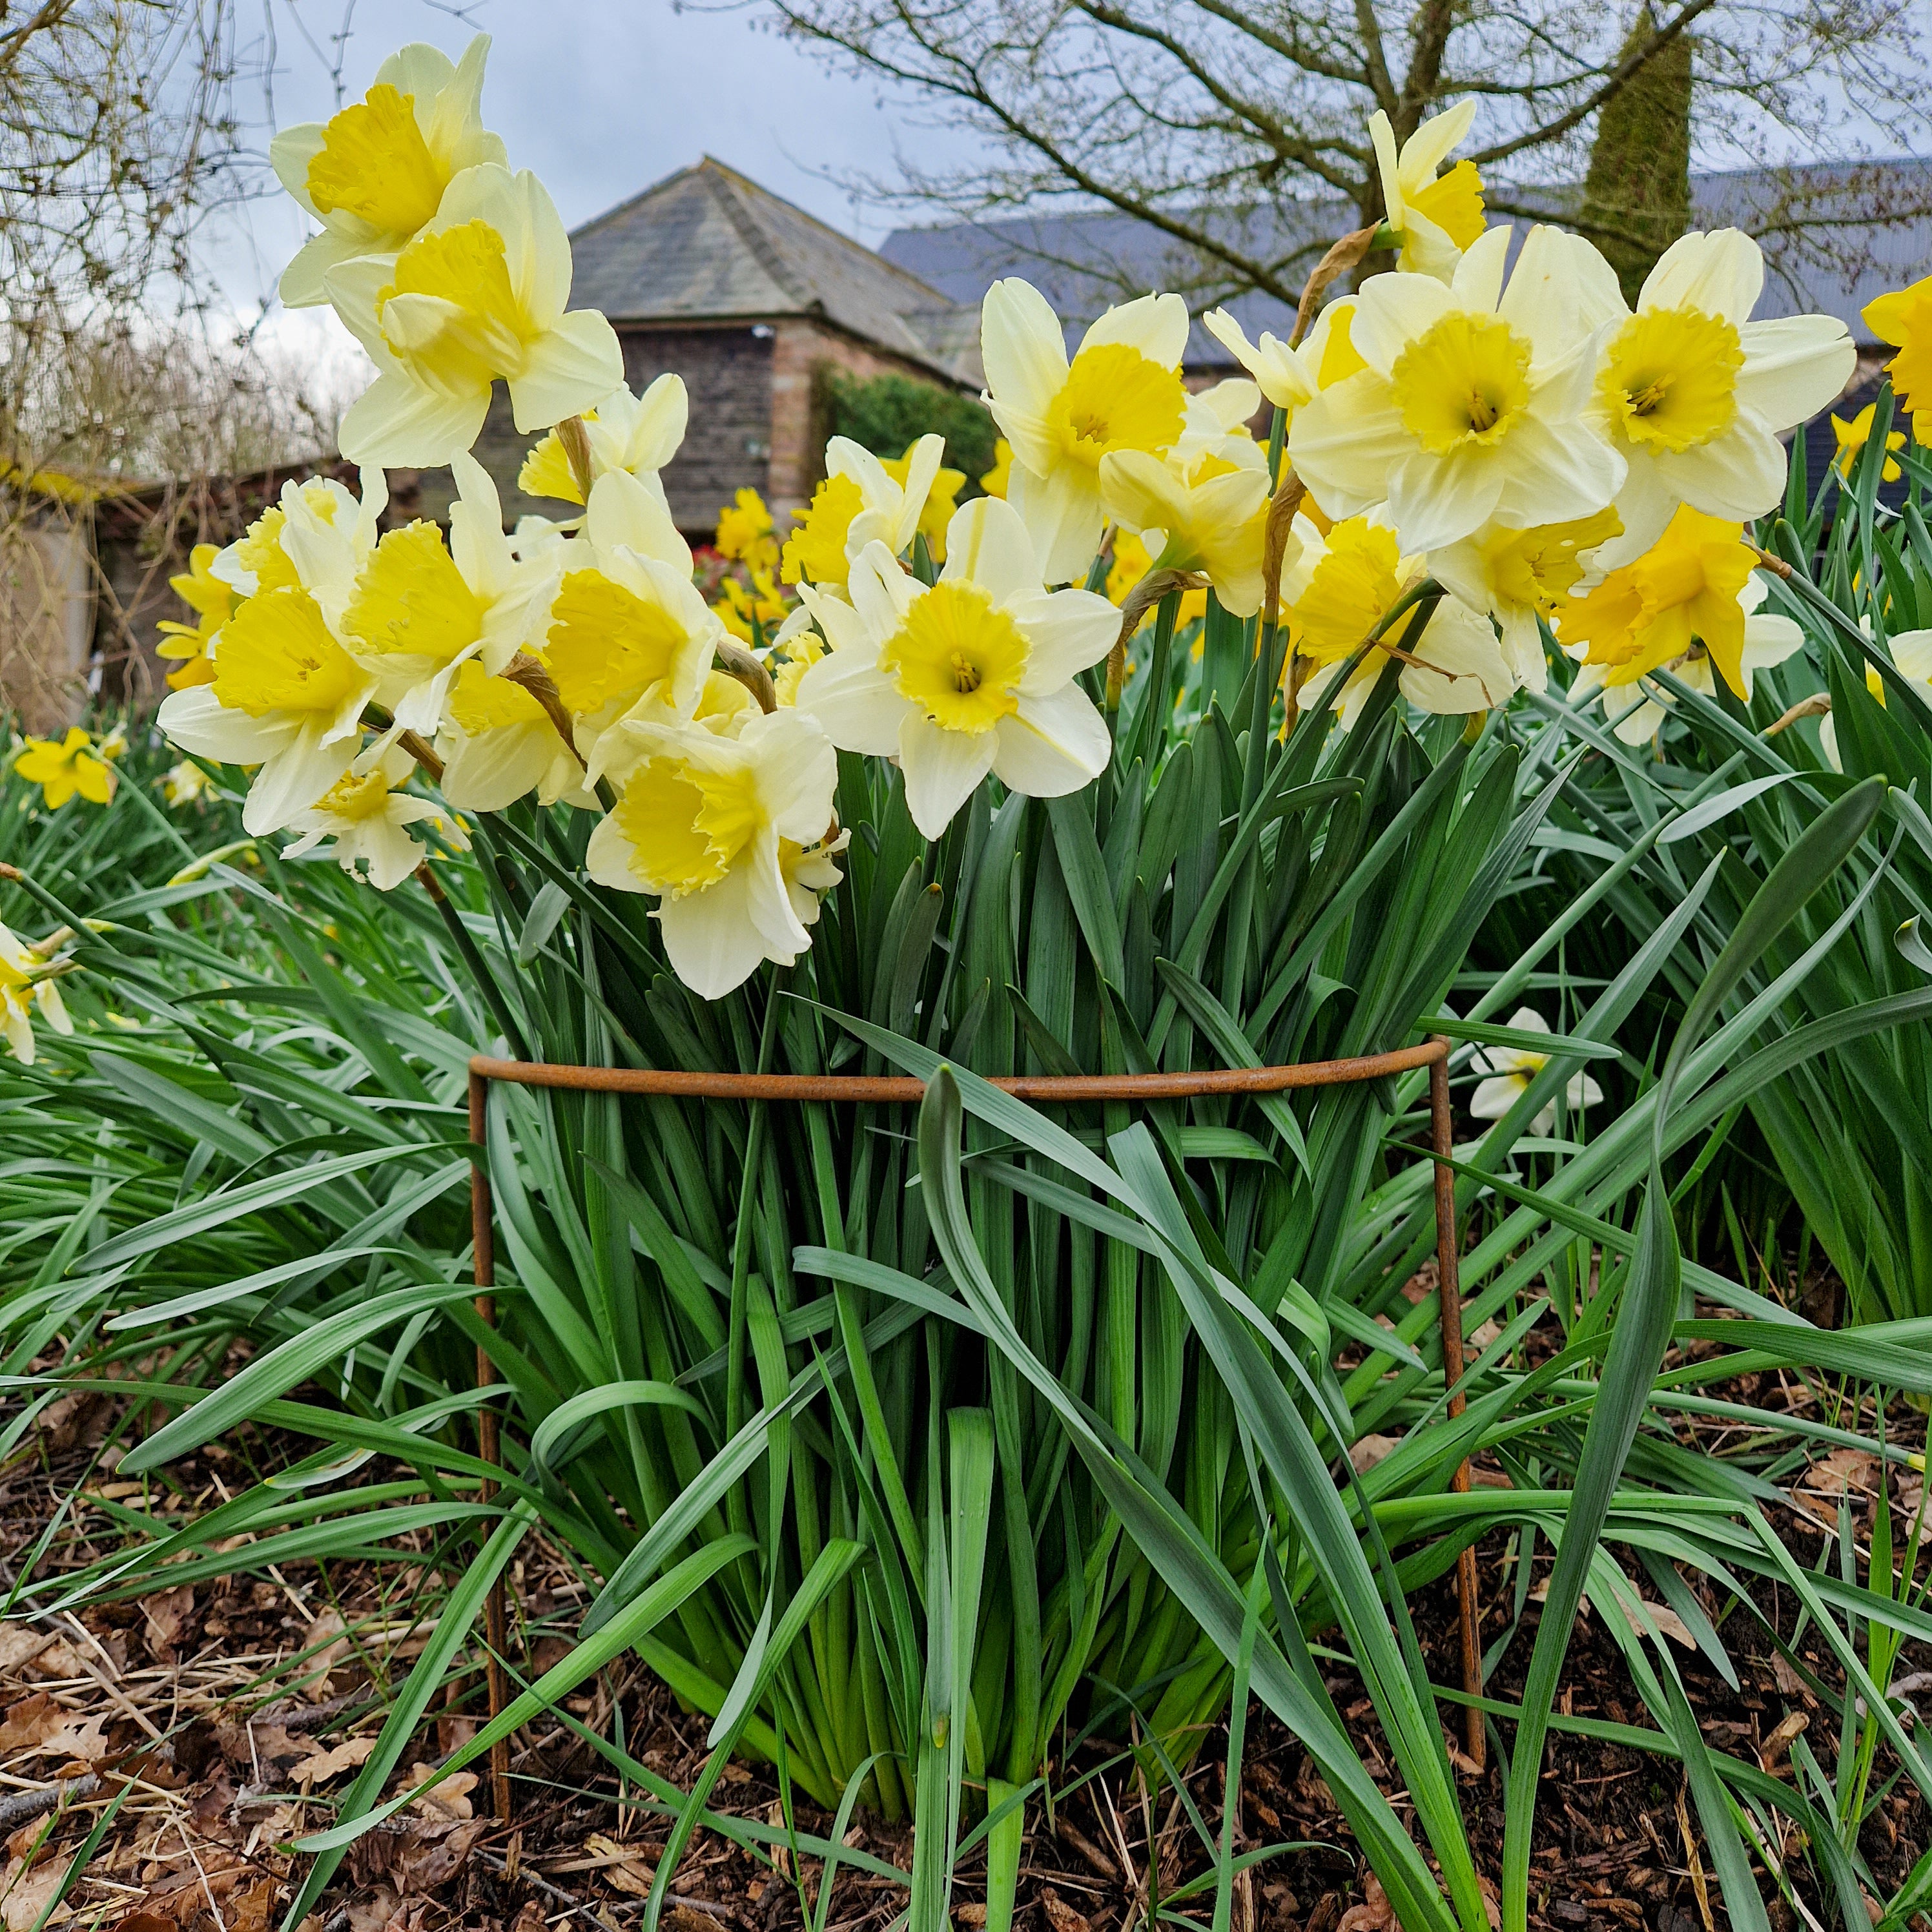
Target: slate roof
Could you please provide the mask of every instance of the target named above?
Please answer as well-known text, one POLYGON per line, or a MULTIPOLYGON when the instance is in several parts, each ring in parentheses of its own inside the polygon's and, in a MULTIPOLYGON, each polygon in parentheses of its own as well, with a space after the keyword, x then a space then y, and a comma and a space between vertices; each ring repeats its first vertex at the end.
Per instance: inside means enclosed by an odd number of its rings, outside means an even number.
POLYGON ((956 383, 979 386, 976 312, 962 316, 950 300, 904 266, 892 263, 708 156, 592 220, 573 232, 573 304, 598 308, 615 323, 766 320, 794 316, 819 317, 956 383))
MULTIPOLYGON (((1099 209, 1022 216, 896 231, 883 242, 880 254, 961 306, 976 308, 992 280, 1015 274, 1034 283, 1069 322, 1070 346, 1093 316, 1130 287, 1199 290, 1203 277, 1199 257, 1149 225, 1119 212, 1099 209)), ((1932 160, 1910 158, 1855 170, 1831 164, 1790 171, 1806 196, 1840 196, 1850 214, 1876 169, 1883 170, 1898 204, 1926 211, 1914 218, 1863 231, 1852 273, 1794 239, 1767 244, 1767 280, 1756 314, 1764 318, 1814 310, 1839 316, 1862 343, 1870 340, 1858 313, 1875 295, 1932 274, 1932 160)), ((1231 242, 1284 262, 1283 278, 1297 286, 1329 242, 1357 224, 1353 204, 1324 199, 1218 218, 1231 242)), ((1693 178, 1694 224, 1702 228, 1753 225, 1778 194, 1778 179, 1758 170, 1747 170, 1693 178)), ((1247 293, 1226 302, 1252 337, 1264 328, 1286 336, 1293 311, 1269 296, 1247 293)), ((1234 366, 1226 350, 1197 323, 1190 340, 1187 365, 1206 371, 1234 366)), ((1576 190, 1549 188, 1514 191, 1509 199, 1561 220, 1576 190)), ((1190 306, 1212 307, 1214 302, 1190 294, 1190 306)))

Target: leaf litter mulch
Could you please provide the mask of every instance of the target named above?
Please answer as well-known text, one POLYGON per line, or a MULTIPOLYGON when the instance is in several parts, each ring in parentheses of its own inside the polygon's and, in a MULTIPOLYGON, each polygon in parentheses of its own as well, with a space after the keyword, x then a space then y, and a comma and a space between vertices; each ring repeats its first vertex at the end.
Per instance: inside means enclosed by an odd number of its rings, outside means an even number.
MULTIPOLYGON (((65 1924, 87 1932, 265 1932, 281 1923, 302 1874, 291 1841, 326 1824, 380 1730, 389 1694, 425 1643, 462 1552, 402 1544, 393 1564, 272 1565, 262 1576, 176 1586, 139 1600, 0 1622, 0 1932, 65 1924)), ((561 1724, 530 1729, 513 1742, 514 1822, 489 1816, 487 1783, 462 1772, 358 1840, 303 1932, 526 1932, 638 1924, 670 1824, 665 1813, 561 1724)), ((1531 1923, 1541 1932, 1717 1932, 1725 1916, 1676 1766, 1665 1758, 1570 1734, 1548 1747, 1532 1871, 1531 1923)), ((1178 1795, 1135 1777, 1129 1736, 1090 1742, 1052 1770, 1058 1802, 1030 1812, 1016 1916, 1026 1932, 1150 1932, 1148 1909, 1208 1924, 1212 1889, 1186 1890, 1212 1862, 1178 1795)), ((1241 1874, 1233 1889, 1234 1932, 1394 1932, 1394 1922, 1317 1770, 1290 1732, 1256 1706, 1249 1726, 1235 1841, 1245 1851, 1282 1846, 1241 1874)), ((910 1868, 910 1832, 863 1817, 844 1836, 874 1866, 840 1865, 821 1920, 818 1858, 754 1856, 718 1832, 700 1831, 680 1865, 666 1918, 681 1932, 884 1932, 905 1906, 904 1886, 875 1867, 910 1868)), ((143 1488, 114 1480, 106 1402, 71 1396, 50 1408, 0 1477, 0 1592, 95 1561, 118 1546, 110 1504, 143 1488)), ((1709 1742, 1785 1775, 1792 1739, 1805 1731, 1827 1767, 1835 1761, 1837 1718, 1767 1642, 1743 1648, 1720 1604, 1694 1580, 1707 1612, 1731 1636, 1739 1688, 1688 1647, 1678 1668, 1709 1742)), ((633 1658, 604 1672, 566 1708, 663 1778, 688 1789, 705 1761, 705 1726, 633 1658)), ((530 1678, 564 1653, 586 1592, 565 1560, 532 1541, 512 1572, 514 1664, 530 1678)), ((1840 1495, 1869 1522, 1881 1478, 1874 1457, 1835 1449, 1792 1488, 1779 1526, 1802 1559, 1837 1537, 1840 1495)), ((1881 1751, 1859 1849, 1888 1896, 1932 1840, 1932 1814, 1881 1751)), ((1558 1711, 1648 1726, 1617 1642, 1591 1613, 1573 1639, 1558 1711)), ((176 1466, 170 1505, 182 1517, 220 1501, 287 1455, 290 1445, 245 1433, 176 1466)), ((414 1788, 475 1731, 484 1693, 475 1658, 415 1738, 389 1795, 414 1788)), ((1463 1804, 1480 1870, 1501 1868, 1504 1809, 1494 1756, 1480 1775, 1460 1759, 1463 1804)), ((1448 1579, 1418 1591, 1411 1606, 1432 1678, 1457 1681, 1456 1601, 1448 1579)), ((728 1766, 712 1808, 784 1833, 784 1807, 766 1767, 728 1766)), ((1328 1686, 1379 1782, 1403 1804, 1360 1682, 1339 1666, 1328 1686)), ((1217 1837, 1222 1816, 1226 1731, 1204 1737, 1185 1774, 1193 1808, 1217 1837)), ((1480 1546, 1486 1646, 1505 1630, 1515 1594, 1501 1537, 1480 1546)), ((1537 1617, 1535 1593, 1487 1688, 1493 1697, 1519 1697, 1537 1617)), ((953 1918, 967 1932, 985 1922, 980 1869, 969 1860, 956 1888, 953 1918)), ((1799 1637, 1800 1654, 1828 1691, 1840 1681, 1823 1645, 1799 1637)), ((1932 1687, 1919 1647, 1907 1646, 1894 1682, 1932 1687)), ((1777 1932, 1797 1932, 1799 1918, 1765 1879, 1777 1932)), ((1808 1918, 1831 1925, 1837 1909, 1799 1882, 1808 1918)), ((801 1802, 794 1826, 823 1838, 832 1822, 801 1802)), ((1900 1536, 1918 1501, 1889 1484, 1900 1536)), ((1921 1440, 1925 1418, 1906 1412, 1892 1425, 1921 1440)), ((1783 1392, 1793 1408, 1812 1400, 1795 1382, 1783 1392)))

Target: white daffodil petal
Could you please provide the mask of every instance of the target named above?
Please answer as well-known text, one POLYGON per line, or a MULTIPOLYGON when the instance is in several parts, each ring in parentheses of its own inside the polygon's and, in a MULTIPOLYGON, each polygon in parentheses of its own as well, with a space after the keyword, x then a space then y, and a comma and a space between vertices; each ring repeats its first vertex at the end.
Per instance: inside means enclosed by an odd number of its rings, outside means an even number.
POLYGON ((898 748, 904 779, 908 810, 921 833, 928 839, 940 837, 956 812, 992 770, 998 743, 994 733, 954 731, 940 726, 914 707, 905 710, 899 728, 898 748))

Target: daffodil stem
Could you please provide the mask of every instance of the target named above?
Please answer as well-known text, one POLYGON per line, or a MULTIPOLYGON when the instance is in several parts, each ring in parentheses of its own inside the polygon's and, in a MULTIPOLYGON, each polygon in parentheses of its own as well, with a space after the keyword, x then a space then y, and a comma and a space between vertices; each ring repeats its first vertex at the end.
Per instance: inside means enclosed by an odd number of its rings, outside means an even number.
POLYGON ((439 911, 452 940, 484 996, 515 1058, 531 1058, 526 1040, 494 973, 490 969, 427 860, 417 866, 415 876, 424 886, 439 911))

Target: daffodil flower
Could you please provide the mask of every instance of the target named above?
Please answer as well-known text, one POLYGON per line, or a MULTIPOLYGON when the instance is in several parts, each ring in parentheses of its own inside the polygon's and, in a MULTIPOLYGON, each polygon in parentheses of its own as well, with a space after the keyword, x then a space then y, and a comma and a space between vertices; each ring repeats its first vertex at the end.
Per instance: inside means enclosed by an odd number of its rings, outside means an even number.
POLYGON ((1185 302, 1178 295, 1151 295, 1108 310, 1088 330, 1070 362, 1060 322, 1045 298, 1027 282, 1013 278, 994 282, 982 302, 982 352, 989 388, 983 398, 1014 452, 1007 495, 1037 544, 1045 580, 1061 584, 1082 577, 1096 551, 1105 522, 1099 475, 1102 460, 1112 451, 1132 450, 1162 458, 1179 441, 1186 427, 1187 396, 1179 373, 1190 326, 1185 302))
POLYGON ((584 788, 584 768, 539 701, 520 685, 487 672, 473 657, 462 664, 450 687, 435 748, 445 766, 440 787, 448 802, 460 811, 498 812, 533 792, 545 807, 562 799, 574 806, 595 809, 596 798, 584 788))
POLYGON ((757 490, 745 487, 736 491, 734 502, 720 511, 712 546, 726 560, 744 563, 749 568, 775 572, 779 566, 781 553, 770 510, 757 490))
MULTIPOLYGON (((1874 402, 1855 414, 1849 422, 1834 415, 1830 420, 1838 447, 1833 461, 1840 476, 1849 478, 1858 456, 1870 439, 1874 428, 1876 405, 1874 402)), ((1898 481, 1903 473, 1900 466, 1888 453, 1904 448, 1906 439, 1904 430, 1889 430, 1886 438, 1886 456, 1882 465, 1880 482, 1887 484, 1898 481)))
MULTIPOLYGON (((958 507, 958 494, 966 482, 965 474, 941 464, 934 471, 917 519, 916 532, 926 538, 929 554, 936 563, 945 560, 945 532, 958 507)), ((928 439, 922 436, 909 445, 898 459, 880 459, 880 468, 908 496, 915 486, 915 470, 922 468, 926 460, 922 448, 928 439)))
MULTIPOLYGON (((1504 1118, 1550 1057, 1526 1049, 1497 1046, 1479 1046, 1472 1059, 1475 1070, 1488 1076, 1479 1083, 1469 1100, 1469 1112, 1475 1118, 1492 1120, 1504 1118)), ((1579 1072, 1568 1082, 1563 1094, 1568 1111, 1577 1114, 1604 1100, 1603 1090, 1586 1073, 1579 1072)), ((1541 1015, 1532 1009, 1520 1009, 1508 1023, 1512 1030, 1546 1034, 1551 1030, 1541 1015)), ((1555 1127, 1557 1109, 1554 1101, 1538 1112, 1528 1130, 1534 1136, 1547 1136, 1555 1127)))
POLYGON ((603 734, 622 716, 657 713, 673 722, 691 718, 724 628, 692 581, 688 550, 662 508, 638 478, 613 470, 594 484, 581 536, 571 540, 561 555, 562 571, 543 626, 544 654, 563 706, 577 718, 578 743, 590 758, 592 782, 601 771, 596 747, 603 734))
POLYGON ((781 574, 788 584, 806 580, 823 586, 843 586, 853 564, 870 542, 880 542, 896 557, 908 548, 921 525, 930 494, 940 473, 944 437, 931 433, 918 439, 896 465, 896 477, 875 454, 848 438, 834 436, 826 446, 826 476, 818 488, 804 518, 784 544, 781 574))
POLYGON ((1492 523, 1469 538, 1430 554, 1430 572, 1468 608, 1493 616, 1501 631, 1503 656, 1517 684, 1539 693, 1547 687, 1547 666, 1539 617, 1548 620, 1586 574, 1585 556, 1617 533, 1619 526, 1614 511, 1606 510, 1581 520, 1520 528, 1492 523))
POLYGON ((161 704, 156 719, 173 744, 192 754, 236 765, 260 766, 243 809, 244 829, 256 837, 280 829, 326 791, 347 770, 360 748, 362 712, 376 692, 379 678, 343 647, 340 628, 362 561, 375 546, 376 520, 386 499, 382 472, 365 470, 360 504, 342 486, 286 485, 279 504, 220 559, 248 585, 245 598, 210 643, 215 673, 212 682, 174 692, 161 704))
POLYGON ((88 802, 105 806, 112 798, 116 779, 106 760, 106 747, 97 746, 91 734, 79 726, 70 727, 62 741, 29 736, 14 761, 14 770, 30 783, 40 786, 46 808, 57 810, 77 795, 88 802))
MULTIPOLYGON (((1746 615, 1765 595, 1762 585, 1750 591, 1756 554, 1743 541, 1742 525, 1704 514, 1686 506, 1679 508, 1660 537, 1642 556, 1612 572, 1584 594, 1563 598, 1557 609, 1555 627, 1565 649, 1595 668, 1598 682, 1612 686, 1630 686, 1652 670, 1676 666, 1698 643, 1739 697, 1748 696, 1749 686, 1743 663, 1746 615)), ((1761 620, 1788 626, 1789 620, 1761 620)))
POLYGON ((1103 720, 1074 676, 1106 656, 1119 633, 1119 615, 1104 598, 1080 590, 1045 591, 1031 539, 1016 510, 998 498, 980 498, 961 508, 948 528, 946 562, 937 584, 928 588, 902 571, 881 542, 866 550, 850 574, 850 604, 809 588, 801 593, 833 649, 806 670, 797 688, 796 708, 817 718, 839 749, 898 758, 911 818, 925 837, 938 838, 961 805, 990 771, 1011 790, 1040 797, 1063 795, 1082 788, 1106 768, 1112 748, 1103 720))
MULTIPOLYGON (((1932 629, 1918 629, 1895 633, 1887 640, 1892 663, 1899 673, 1912 685, 1919 697, 1932 705, 1932 629)), ((1834 716, 1828 711, 1820 722, 1820 747, 1832 770, 1842 772, 1834 716)), ((1879 670, 1868 665, 1865 680, 1867 688, 1882 708, 1887 706, 1887 687, 1879 670)), ((1869 619, 1861 620, 1869 634, 1869 619)))
POLYGON ((1671 245, 1646 278, 1634 315, 1624 304, 1613 272, 1595 250, 1576 250, 1574 256, 1585 326, 1607 328, 1588 412, 1592 425, 1623 458, 1628 472, 1616 499, 1624 532, 1598 554, 1597 568, 1613 569, 1651 548, 1681 503, 1709 515, 1743 522, 1774 508, 1784 495, 1789 458, 1778 436, 1834 401, 1852 374, 1856 355, 1845 326, 1833 317, 1808 314, 1752 322, 1748 318, 1763 286, 1763 261, 1756 243, 1737 230, 1684 235, 1671 245))
POLYGON ((1864 307, 1862 318, 1877 340, 1896 346, 1899 352, 1886 366, 1901 408, 1911 414, 1914 440, 1921 445, 1932 444, 1932 276, 1928 276, 1904 290, 1884 293, 1864 307))
POLYGON ((546 557, 519 562, 502 529, 500 500, 489 474, 466 452, 458 452, 452 465, 459 494, 450 508, 448 544, 436 525, 418 520, 382 536, 362 567, 341 620, 342 636, 353 652, 380 680, 376 699, 392 713, 394 729, 433 736, 440 726, 450 685, 462 667, 473 659, 493 676, 538 632, 555 577, 546 557))
POLYGON ((1348 338, 1365 367, 1319 392, 1298 411, 1288 435, 1288 454, 1323 512, 1336 519, 1364 513, 1385 500, 1404 550, 1420 554, 1461 541, 1492 520, 1523 526, 1581 520, 1605 508, 1624 481, 1625 464, 1583 418, 1594 370, 1594 337, 1578 329, 1570 268, 1576 250, 1589 245, 1541 226, 1530 231, 1506 288, 1502 280, 1510 231, 1490 229, 1462 256, 1447 285, 1426 274, 1394 273, 1372 277, 1354 299, 1348 338))
POLYGON ((56 1032, 70 1035, 74 1030, 48 962, 25 945, 4 925, 0 925, 0 1027, 14 1058, 23 1064, 33 1064, 37 1054, 32 1016, 37 1007, 42 1018, 56 1032))
POLYGON ((169 770, 162 780, 164 798, 170 807, 177 808, 201 797, 209 789, 210 780, 204 769, 191 760, 182 760, 169 770))
POLYGON ((1158 567, 1205 574, 1223 608, 1244 619, 1257 613, 1262 601, 1264 537, 1270 490, 1265 457, 1252 442, 1228 437, 1222 442, 1239 460, 1206 452, 1186 467, 1132 451, 1110 453, 1101 465, 1102 497, 1108 512, 1123 528, 1139 532, 1158 567))
POLYGON ((329 298, 324 282, 330 270, 357 256, 393 256, 434 218, 451 180, 469 166, 507 160, 502 142, 480 124, 480 96, 490 38, 478 34, 457 64, 431 45, 411 44, 383 61, 364 100, 345 107, 325 124, 301 124, 278 132, 269 147, 270 164, 287 192, 322 226, 291 261, 280 283, 280 298, 290 308, 318 304, 329 298))
POLYGON ((1461 256, 1485 232, 1482 180, 1474 164, 1465 160, 1438 176, 1441 164, 1468 133, 1476 112, 1477 100, 1472 96, 1422 123, 1397 153, 1392 124, 1385 112, 1378 110, 1369 122, 1383 194, 1385 224, 1402 240, 1398 266, 1404 271, 1426 274, 1447 282, 1453 274, 1461 256))
POLYGON ((1254 379, 1268 402, 1292 415, 1319 391, 1318 360, 1301 348, 1292 346, 1270 332, 1263 331, 1258 344, 1250 341, 1239 321, 1226 310, 1217 308, 1203 316, 1204 327, 1232 354, 1239 364, 1254 379))
POLYGON ((362 471, 361 497, 333 478, 285 482, 280 496, 248 526, 242 536, 218 552, 208 564, 208 575, 228 586, 236 599, 302 583, 302 572, 284 539, 292 529, 298 549, 306 544, 311 561, 319 561, 331 537, 348 539, 356 563, 374 543, 375 521, 386 504, 386 477, 380 468, 362 471))
MULTIPOLYGON (((640 398, 624 386, 582 413, 592 483, 604 474, 621 469, 638 478, 662 500, 662 487, 658 473, 676 454, 688 428, 688 397, 682 378, 674 372, 657 376, 640 398)), ((527 495, 583 504, 584 494, 560 436, 553 430, 530 452, 518 474, 518 488, 527 495)))
POLYGON ((386 892, 410 876, 425 857, 424 849, 410 835, 408 826, 428 820, 446 824, 444 810, 432 800, 410 795, 400 789, 414 771, 414 761, 399 750, 391 749, 364 760, 337 782, 315 804, 291 817, 287 828, 302 835, 284 849, 284 856, 298 857, 329 840, 329 854, 351 874, 364 867, 368 883, 386 892))
POLYGON ((994 467, 979 477, 981 491, 987 496, 1005 498, 1008 494, 1013 455, 1012 446, 1004 436, 995 440, 994 467))
POLYGON ((1418 708, 1438 714, 1461 716, 1506 702, 1516 683, 1489 620, 1453 596, 1444 596, 1424 622, 1419 604, 1397 620, 1344 683, 1338 682, 1347 662, 1426 571, 1424 560, 1402 555, 1394 531, 1373 517, 1347 518, 1324 535, 1306 514, 1297 517, 1294 531, 1299 549, 1284 577, 1282 592, 1294 653, 1317 664, 1300 686, 1300 702, 1306 707, 1326 700, 1349 728, 1383 674, 1391 649, 1400 655, 1401 693, 1418 708))
POLYGON ((220 550, 216 544, 204 543, 192 548, 189 571, 171 576, 169 586, 197 616, 193 626, 163 620, 155 626, 164 640, 155 647, 160 658, 178 663, 181 668, 167 674, 166 682, 173 689, 212 681, 213 667, 206 654, 208 642, 232 613, 236 594, 232 586, 215 574, 213 567, 220 550))
POLYGON ((568 239, 553 201, 533 174, 493 164, 466 168, 448 184, 436 218, 393 259, 357 259, 331 269, 325 280, 330 302, 376 363, 377 378, 343 416, 339 438, 344 455, 359 464, 422 467, 442 465, 475 442, 488 413, 493 381, 506 381, 516 429, 532 434, 602 402, 622 384, 622 352, 608 320, 595 310, 566 311, 572 274, 568 239))
POLYGON ((618 788, 617 804, 592 832, 586 858, 590 878, 614 890, 653 894, 667 956, 681 982, 704 998, 717 1000, 740 985, 765 960, 790 965, 808 947, 821 895, 841 878, 826 838, 832 823, 838 766, 832 746, 815 721, 794 708, 766 714, 752 708, 734 736, 696 725, 631 721, 614 728, 608 771, 618 788))

